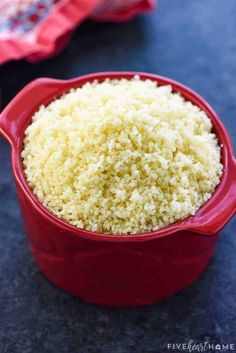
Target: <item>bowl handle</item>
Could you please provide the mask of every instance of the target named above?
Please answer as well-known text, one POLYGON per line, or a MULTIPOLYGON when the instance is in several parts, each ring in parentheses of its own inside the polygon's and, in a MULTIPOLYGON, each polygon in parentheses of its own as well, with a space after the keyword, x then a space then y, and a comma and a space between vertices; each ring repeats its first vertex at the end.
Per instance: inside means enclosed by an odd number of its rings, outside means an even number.
POLYGON ((45 102, 45 97, 50 96, 57 95, 61 92, 62 88, 65 84, 65 81, 58 80, 45 78, 41 78, 33 81, 23 88, 7 106, 0 114, 0 132, 9 142, 12 146, 16 146, 18 140, 21 134, 23 124, 25 123, 25 116, 27 115, 31 116, 34 111, 37 107, 45 102))
POLYGON ((221 230, 236 212, 236 161, 233 157, 229 157, 228 166, 224 173, 224 179, 223 179, 216 194, 212 196, 211 202, 208 203, 199 210, 195 216, 189 219, 189 222, 185 223, 186 229, 194 231, 204 235, 210 235, 215 234, 221 230))

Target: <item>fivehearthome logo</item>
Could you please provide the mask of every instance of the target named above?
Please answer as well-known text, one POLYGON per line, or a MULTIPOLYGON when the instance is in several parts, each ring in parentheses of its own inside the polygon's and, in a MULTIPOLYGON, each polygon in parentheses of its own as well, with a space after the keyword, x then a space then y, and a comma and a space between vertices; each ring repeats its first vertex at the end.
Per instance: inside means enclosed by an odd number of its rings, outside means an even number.
POLYGON ((168 343, 166 348, 170 351, 179 352, 187 352, 191 353, 200 352, 214 352, 214 353, 218 351, 220 352, 235 351, 235 344, 233 343, 229 343, 225 344, 221 343, 213 344, 215 343, 204 342, 196 343, 192 340, 182 343, 168 343))

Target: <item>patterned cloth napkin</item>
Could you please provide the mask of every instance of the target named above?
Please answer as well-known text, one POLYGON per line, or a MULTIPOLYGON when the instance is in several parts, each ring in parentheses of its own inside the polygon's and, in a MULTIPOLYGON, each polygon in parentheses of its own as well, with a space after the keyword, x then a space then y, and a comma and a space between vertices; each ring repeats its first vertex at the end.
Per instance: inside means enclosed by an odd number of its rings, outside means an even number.
POLYGON ((0 0, 0 64, 12 59, 15 60, 24 58, 31 62, 38 61, 53 55, 65 46, 68 41, 73 30, 85 19, 89 17, 95 20, 106 21, 122 21, 130 19, 137 14, 152 10, 155 5, 155 0, 0 0))

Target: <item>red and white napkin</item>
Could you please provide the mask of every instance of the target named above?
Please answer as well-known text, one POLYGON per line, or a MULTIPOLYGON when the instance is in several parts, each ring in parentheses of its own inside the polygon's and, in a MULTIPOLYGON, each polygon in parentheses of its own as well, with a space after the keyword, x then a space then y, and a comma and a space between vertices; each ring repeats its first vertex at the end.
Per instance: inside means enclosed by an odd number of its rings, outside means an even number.
POLYGON ((53 55, 66 45, 73 31, 84 19, 89 18, 104 21, 124 21, 129 19, 137 14, 152 10, 155 5, 155 0, 0 0, 0 64, 10 60, 15 60, 24 58, 31 62, 38 61, 53 55))

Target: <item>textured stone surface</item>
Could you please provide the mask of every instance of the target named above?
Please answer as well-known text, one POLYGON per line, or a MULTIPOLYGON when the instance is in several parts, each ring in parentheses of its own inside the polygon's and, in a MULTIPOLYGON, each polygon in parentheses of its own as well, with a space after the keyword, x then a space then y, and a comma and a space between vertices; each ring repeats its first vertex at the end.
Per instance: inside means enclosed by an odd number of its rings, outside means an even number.
MULTIPOLYGON (((212 343, 236 343, 235 335, 236 317, 236 219, 232 220, 222 232, 214 258, 201 278, 185 291, 151 306, 137 309, 110 309, 93 306, 71 297, 53 287, 40 273, 29 254, 16 199, 10 164, 10 148, 1 138, 0 143, 0 347, 0 353, 111 353, 167 353, 167 342, 184 342, 190 339, 200 342, 206 340, 212 343)), ((10 63, 0 68, 0 77, 2 104, 6 104, 20 88, 34 78, 42 76, 69 78, 89 72, 111 70, 129 70, 146 71, 168 76, 183 82, 199 92, 210 102, 221 117, 229 131, 236 148, 236 126, 235 122, 236 106, 236 19, 236 0, 219 1, 215 0, 159 0, 159 9, 151 15, 144 16, 125 24, 98 24, 86 23, 77 31, 68 47, 56 58, 32 66, 24 62, 10 63)))

